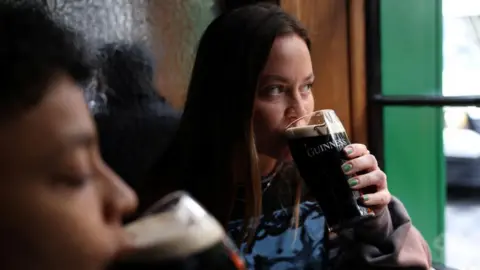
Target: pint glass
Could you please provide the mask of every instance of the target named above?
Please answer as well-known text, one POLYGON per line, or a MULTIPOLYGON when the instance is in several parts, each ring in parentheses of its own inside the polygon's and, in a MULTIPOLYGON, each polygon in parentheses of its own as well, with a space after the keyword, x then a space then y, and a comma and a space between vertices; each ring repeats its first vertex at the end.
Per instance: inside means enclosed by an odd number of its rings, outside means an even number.
POLYGON ((325 216, 329 229, 335 231, 352 226, 356 223, 374 214, 372 210, 364 206, 358 201, 363 192, 352 190, 349 186, 347 181, 349 177, 345 175, 341 168, 346 159, 343 149, 351 143, 341 122, 333 110, 319 110, 295 120, 287 126, 286 133, 291 154, 300 174, 319 204, 325 216))
POLYGON ((127 225, 126 230, 134 237, 134 251, 114 262, 109 269, 122 270, 156 270, 165 269, 172 270, 179 269, 186 270, 209 269, 216 270, 245 269, 244 263, 232 241, 228 237, 220 224, 186 193, 179 191, 167 195, 148 210, 145 216, 127 225))

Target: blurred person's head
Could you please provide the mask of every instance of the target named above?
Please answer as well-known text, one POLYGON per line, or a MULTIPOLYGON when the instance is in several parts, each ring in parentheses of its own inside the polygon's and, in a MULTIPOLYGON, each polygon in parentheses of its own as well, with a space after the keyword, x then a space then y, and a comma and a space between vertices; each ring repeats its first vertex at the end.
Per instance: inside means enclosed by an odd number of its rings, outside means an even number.
POLYGON ((30 4, 11 5, 0 2, 0 83, 0 195, 2 202, 0 206, 0 251, 2 255, 0 269, 10 269, 87 270, 102 269, 108 261, 128 248, 128 241, 121 224, 122 217, 134 208, 136 203, 135 195, 103 162, 98 151, 96 131, 85 101, 81 85, 91 77, 92 67, 87 54, 82 50, 81 41, 75 33, 54 22, 41 7, 30 4))
MULTIPOLYGON (((210 24, 201 38, 192 74, 180 127, 170 150, 161 162, 158 167, 178 168, 170 171, 169 178, 182 179, 186 188, 222 222, 226 222, 232 205, 236 183, 243 183, 247 188, 247 199, 246 220, 250 221, 252 216, 258 216, 261 208, 260 178, 265 174, 259 168, 263 158, 278 162, 289 158, 288 146, 284 136, 285 127, 294 119, 312 111, 314 101, 310 90, 313 80, 312 67, 309 50, 310 44, 306 31, 297 20, 275 5, 261 4, 239 8, 221 15, 210 24)), ((157 181, 159 186, 164 185, 164 181, 157 181)))
POLYGON ((140 106, 139 102, 146 100, 163 100, 156 91, 154 85, 154 59, 152 53, 145 44, 137 43, 132 44, 120 42, 106 44, 100 49, 101 63, 100 73, 101 81, 104 83, 105 93, 107 97, 108 108, 140 106))
POLYGON ((109 166, 117 173, 131 186, 136 189, 139 179, 146 174, 158 157, 168 145, 178 125, 180 114, 173 108, 156 92, 153 82, 154 72, 153 57, 147 46, 141 43, 133 43, 117 42, 104 45, 100 50, 101 67, 99 73, 99 80, 106 97, 104 108, 99 110, 95 115, 100 144, 100 149, 102 156, 109 166))

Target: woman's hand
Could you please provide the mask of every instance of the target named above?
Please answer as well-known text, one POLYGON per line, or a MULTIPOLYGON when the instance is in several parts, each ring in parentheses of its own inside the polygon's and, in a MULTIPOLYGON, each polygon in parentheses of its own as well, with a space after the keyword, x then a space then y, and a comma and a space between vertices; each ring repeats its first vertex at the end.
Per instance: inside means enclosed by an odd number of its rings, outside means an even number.
POLYGON ((348 181, 351 188, 355 190, 362 190, 364 194, 362 198, 362 202, 364 205, 369 207, 377 213, 386 207, 391 202, 391 195, 387 186, 387 178, 385 173, 378 167, 378 163, 376 159, 368 150, 364 144, 351 144, 344 148, 344 151, 349 160, 342 165, 342 169, 346 175, 350 177, 348 181), (373 190, 372 193, 364 193, 368 190, 373 190))

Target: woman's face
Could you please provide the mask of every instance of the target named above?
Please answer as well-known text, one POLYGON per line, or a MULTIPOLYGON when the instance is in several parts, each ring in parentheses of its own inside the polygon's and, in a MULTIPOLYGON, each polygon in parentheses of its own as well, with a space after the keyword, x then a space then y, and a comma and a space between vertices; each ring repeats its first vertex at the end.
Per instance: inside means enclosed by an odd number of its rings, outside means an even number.
POLYGON ((3 200, 0 204, 0 252, 2 256, 0 263, 0 269, 103 270, 106 263, 119 254, 129 249, 129 239, 122 227, 122 218, 136 207, 136 198, 133 192, 105 165, 100 156, 97 144, 95 127, 83 98, 82 90, 67 76, 61 76, 52 84, 49 92, 38 105, 11 121, 0 125, 0 196, 3 200))
POLYGON ((314 99, 312 95, 311 90, 314 78, 310 53, 304 40, 297 35, 292 34, 290 35, 277 37, 273 44, 265 67, 260 74, 254 108, 254 127, 256 146, 259 153, 281 160, 290 160, 291 158, 287 143, 284 134, 285 129, 289 123, 298 118, 312 112, 314 108, 314 99))

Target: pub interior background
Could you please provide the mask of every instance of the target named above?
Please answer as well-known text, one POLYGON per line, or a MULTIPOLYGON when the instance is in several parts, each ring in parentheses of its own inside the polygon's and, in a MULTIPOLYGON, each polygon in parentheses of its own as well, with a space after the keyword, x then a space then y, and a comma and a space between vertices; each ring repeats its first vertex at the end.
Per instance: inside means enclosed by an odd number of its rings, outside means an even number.
MULTIPOLYGON (((310 32, 313 44, 312 58, 317 79, 314 91, 318 108, 331 108, 337 111, 353 141, 367 144, 377 157, 389 177, 390 192, 401 198, 411 215, 414 223, 428 241, 435 260, 459 269, 480 269, 480 229, 475 225, 480 219, 480 136, 480 110, 476 107, 480 100, 480 0, 273 0, 301 20, 310 32)), ((105 43, 118 41, 145 42, 153 49, 156 59, 156 85, 162 95, 176 108, 181 109, 197 42, 206 26, 218 13, 221 0, 43 0, 60 18, 86 35, 93 49, 105 43)), ((251 0, 226 0, 227 4, 243 4, 257 1, 251 0)))

